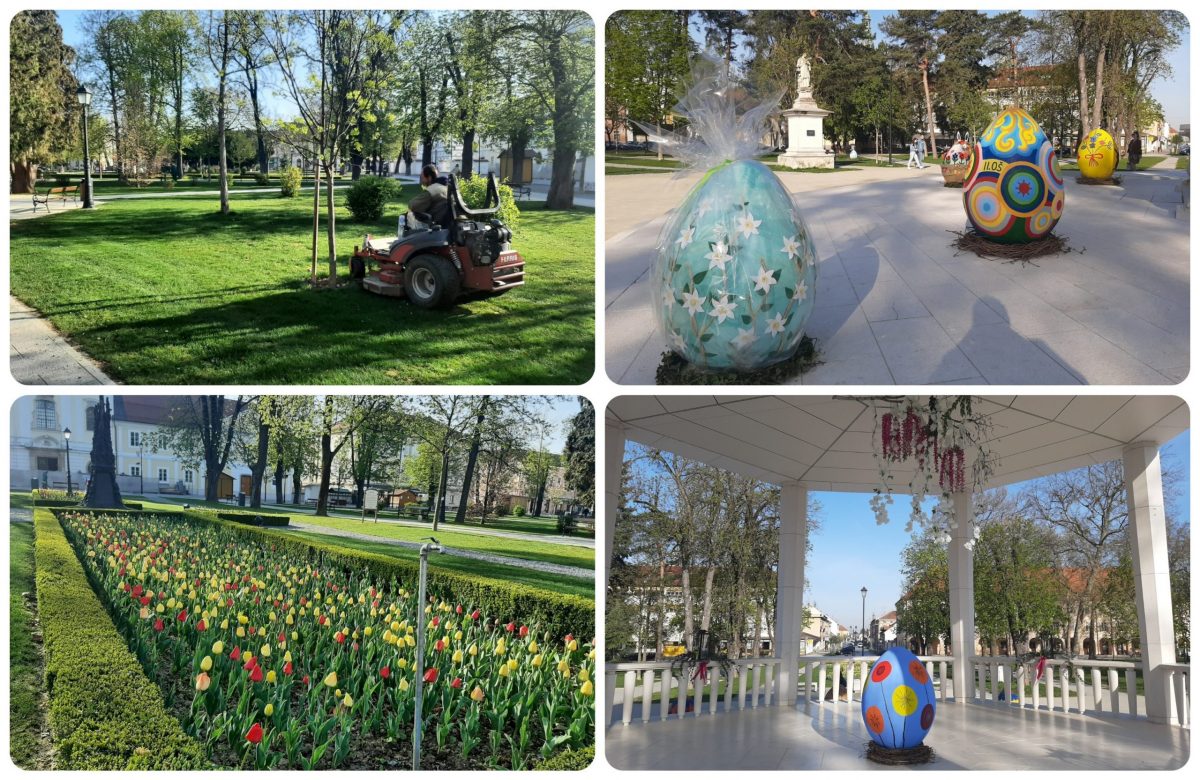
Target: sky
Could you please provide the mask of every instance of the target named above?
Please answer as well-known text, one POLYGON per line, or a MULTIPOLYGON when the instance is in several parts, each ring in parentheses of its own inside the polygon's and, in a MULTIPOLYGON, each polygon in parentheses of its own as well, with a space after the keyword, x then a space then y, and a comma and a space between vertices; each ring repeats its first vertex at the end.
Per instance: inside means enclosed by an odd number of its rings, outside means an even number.
MULTIPOLYGON (((1171 52, 1168 58, 1174 74, 1170 80, 1161 79, 1154 82, 1150 89, 1152 95, 1162 104, 1167 122, 1173 127, 1190 122, 1190 88, 1188 79, 1190 59, 1190 30, 1183 33, 1181 44, 1178 48, 1171 52)), ((868 12, 876 41, 883 40, 879 27, 881 22, 885 17, 896 14, 895 10, 872 10, 868 12)), ((703 38, 697 27, 693 25, 693 38, 702 44, 703 38)), ((1025 11, 1027 15, 1036 16, 1037 11, 1025 11)), ((993 15, 1001 12, 984 10, 986 14, 993 15)))
MULTIPOLYGON (((546 440, 545 448, 547 452, 559 454, 563 453, 572 418, 580 411, 580 396, 568 396, 564 397, 550 396, 548 402, 547 417, 553 425, 553 432, 550 438, 546 440)), ((537 444, 533 441, 532 446, 537 444)))
MULTIPOLYGON (((843 626, 861 626, 864 601, 860 591, 865 586, 868 590, 865 606, 867 620, 894 610, 902 588, 901 553, 911 536, 905 531, 909 510, 909 502, 899 495, 889 509, 889 523, 877 526, 869 501, 871 494, 828 492, 811 492, 809 496, 820 504, 820 530, 810 536, 812 551, 806 563, 806 604, 814 604, 843 626)), ((1185 432, 1162 446, 1163 466, 1176 469, 1181 475, 1178 494, 1168 508, 1169 516, 1190 524, 1189 432, 1185 432)), ((1018 491, 1031 483, 1025 482, 1009 486, 1010 493, 1018 491)), ((627 444, 627 457, 639 446, 632 441, 627 444)), ((928 498, 925 508, 927 513, 937 500, 928 498)))

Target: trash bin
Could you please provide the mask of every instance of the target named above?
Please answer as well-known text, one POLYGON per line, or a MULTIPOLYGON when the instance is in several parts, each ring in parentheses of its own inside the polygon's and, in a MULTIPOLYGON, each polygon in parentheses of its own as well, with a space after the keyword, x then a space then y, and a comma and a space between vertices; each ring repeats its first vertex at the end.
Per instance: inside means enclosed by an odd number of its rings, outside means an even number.
POLYGON ((246 493, 238 493, 238 506, 243 508, 246 504, 246 493))
POLYGON ((35 478, 31 478, 31 490, 36 491, 39 489, 40 485, 39 479, 35 478))

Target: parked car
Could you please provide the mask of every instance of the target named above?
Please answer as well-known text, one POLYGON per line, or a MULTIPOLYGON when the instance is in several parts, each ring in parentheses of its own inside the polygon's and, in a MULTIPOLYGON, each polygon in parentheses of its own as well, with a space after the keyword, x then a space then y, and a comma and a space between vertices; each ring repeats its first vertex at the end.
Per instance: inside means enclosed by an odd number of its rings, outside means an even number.
POLYGON ((854 644, 848 644, 843 646, 841 650, 841 654, 851 656, 856 654, 856 648, 854 644))
POLYGON ((1178 155, 1188 156, 1190 153, 1190 144, 1184 144, 1179 147, 1178 155))

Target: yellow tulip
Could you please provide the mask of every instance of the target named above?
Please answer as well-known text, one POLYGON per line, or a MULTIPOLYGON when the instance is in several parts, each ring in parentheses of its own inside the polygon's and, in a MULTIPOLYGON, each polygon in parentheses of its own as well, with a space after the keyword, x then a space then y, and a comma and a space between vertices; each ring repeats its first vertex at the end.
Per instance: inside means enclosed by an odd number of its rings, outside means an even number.
POLYGON ((224 644, 222 640, 217 640, 212 647, 212 653, 216 655, 222 654, 224 649, 224 644))
POLYGON ((558 662, 557 667, 558 671, 570 674, 569 673, 569 663, 566 659, 562 659, 558 662))
POLYGON ((274 707, 273 703, 268 702, 265 707, 263 711, 265 716, 269 717, 273 715, 274 711, 274 707))
POLYGON ((515 671, 518 667, 518 661, 514 658, 508 661, 507 665, 511 670, 515 671))
POLYGON ((408 660, 401 658, 396 661, 397 667, 401 669, 406 669, 408 666, 408 660))
POLYGON ((536 640, 531 640, 528 647, 528 651, 531 653, 538 653, 539 647, 536 640))
POLYGON ((292 641, 298 641, 298 632, 294 631, 291 633, 291 637, 292 641))
POLYGON ((370 626, 366 626, 363 632, 365 637, 371 637, 373 633, 373 628, 370 626))
POLYGON ((155 611, 158 613, 163 613, 165 610, 164 604, 161 602, 159 602, 156 607, 155 611))
POLYGON ((271 649, 269 644, 265 644, 261 647, 260 654, 265 658, 269 658, 271 654, 271 649))
POLYGON ((290 651, 286 651, 283 660, 286 664, 293 661, 290 651))
POLYGON ((578 649, 578 640, 572 639, 567 645, 568 651, 573 652, 578 649))
POLYGON ((401 691, 407 691, 410 686, 406 678, 401 678, 399 683, 399 687, 401 691))
POLYGON ((195 686, 198 691, 205 691, 210 687, 211 679, 208 674, 202 672, 197 676, 195 686))
POLYGON ((205 656, 200 663, 200 667, 202 671, 206 672, 211 670, 213 663, 211 656, 205 656))
POLYGON ((265 627, 260 627, 257 632, 258 637, 262 637, 266 636, 266 631, 265 627))
POLYGON ((245 628, 239 625, 236 631, 236 636, 239 638, 244 638, 246 635, 245 628))
POLYGON ((484 691, 477 685, 472 691, 470 695, 471 699, 476 702, 482 702, 485 697, 484 691))
POLYGON ((328 687, 332 688, 336 687, 338 683, 338 679, 336 671, 331 671, 324 679, 324 684, 328 687))
POLYGON ((249 662, 252 657, 253 659, 253 654, 248 650, 242 652, 241 658, 241 662, 245 663, 249 662))
POLYGON ((353 705, 353 700, 349 693, 346 693, 342 701, 343 705, 347 708, 351 708, 353 705))
POLYGON ((456 650, 453 654, 452 659, 453 663, 457 664, 461 664, 463 660, 463 654, 461 650, 456 650))
POLYGON ((478 652, 478 647, 473 643, 469 646, 468 652, 470 656, 475 657, 478 652))
POLYGON ((583 684, 580 689, 580 693, 586 697, 591 697, 594 692, 594 688, 593 684, 590 680, 586 680, 583 684))
POLYGON ((457 641, 461 641, 463 636, 462 631, 460 630, 456 630, 454 634, 454 639, 457 641))
POLYGON ((223 630, 227 630, 229 627, 229 623, 228 619, 224 619, 220 624, 220 628, 223 630))
POLYGON ((415 646, 415 638, 411 635, 405 635, 405 642, 408 647, 412 647, 415 646))
POLYGON ((266 681, 271 684, 276 683, 277 679, 277 675, 276 671, 272 669, 267 672, 266 677, 266 681))
POLYGON ((248 617, 244 614, 239 614, 237 618, 239 624, 244 625, 248 624, 248 617))
POLYGON ((533 657, 532 661, 532 665, 536 668, 540 668, 543 662, 543 656, 540 654, 538 654, 533 657))
POLYGON ((507 663, 499 666, 499 673, 501 677, 507 678, 510 673, 510 669, 507 663))

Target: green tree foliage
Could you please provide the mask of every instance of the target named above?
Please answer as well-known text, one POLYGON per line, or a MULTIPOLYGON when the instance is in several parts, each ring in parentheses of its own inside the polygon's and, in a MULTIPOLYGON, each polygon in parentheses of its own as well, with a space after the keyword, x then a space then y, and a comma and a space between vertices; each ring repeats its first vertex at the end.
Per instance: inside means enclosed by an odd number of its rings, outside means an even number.
POLYGON ((606 132, 610 134, 628 127, 631 120, 657 127, 670 123, 670 114, 689 72, 689 56, 696 46, 688 33, 689 11, 640 10, 619 12, 610 16, 606 26, 605 98, 606 132))
POLYGON ((566 461, 565 478, 568 488, 575 492, 575 502, 579 507, 595 507, 595 409, 589 400, 580 398, 580 410, 571 420, 564 455, 566 461))
POLYGON ((73 147, 80 132, 80 108, 76 101, 77 82, 73 73, 76 52, 63 42, 62 31, 54 11, 20 11, 13 17, 10 26, 10 64, 9 79, 10 109, 10 161, 11 193, 32 193, 38 176, 38 166, 61 160, 61 153, 73 147))
POLYGON ((914 537, 902 552, 903 594, 897 605, 897 631, 909 638, 918 654, 926 654, 936 642, 947 640, 949 636, 949 568, 946 548, 931 533, 921 532, 914 537))

